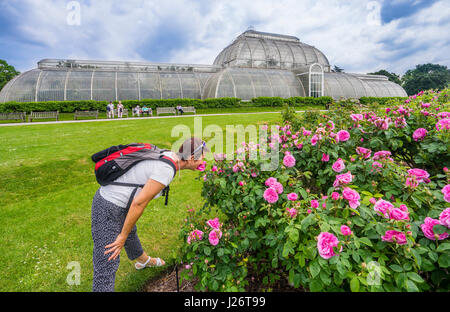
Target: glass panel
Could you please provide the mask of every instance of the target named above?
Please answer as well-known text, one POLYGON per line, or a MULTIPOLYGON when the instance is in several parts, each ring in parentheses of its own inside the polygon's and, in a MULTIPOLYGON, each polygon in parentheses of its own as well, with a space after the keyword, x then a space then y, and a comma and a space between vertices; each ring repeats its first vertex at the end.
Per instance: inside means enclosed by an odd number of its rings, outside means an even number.
POLYGON ((139 100, 137 73, 123 72, 118 72, 117 81, 117 86, 118 100, 139 100))
POLYGON ((317 57, 314 51, 313 52, 313 47, 305 44, 301 44, 306 56, 307 64, 317 63, 317 57))
POLYGON ((293 58, 292 53, 287 43, 279 42, 277 42, 276 45, 277 45, 281 55, 281 67, 284 68, 288 68, 286 69, 292 68, 293 64, 293 58))
POLYGON ((280 54, 277 47, 274 45, 273 41, 267 40, 265 40, 261 42, 264 44, 266 55, 267 64, 267 68, 280 68, 280 54))
POLYGON ((66 98, 68 101, 87 100, 91 100, 91 85, 92 71, 72 71, 69 73, 67 85, 66 98))
POLYGON ((66 71, 43 71, 41 76, 40 81, 38 88, 38 98, 37 96, 38 101, 64 101, 64 90, 65 80, 67 73, 66 71))
POLYGON ((156 72, 152 73, 139 73, 140 89, 141 95, 141 99, 161 99, 160 83, 159 78, 159 74, 156 72))
POLYGON ((197 99, 201 98, 200 85, 199 81, 196 78, 193 73, 180 73, 180 77, 182 85, 183 97, 184 98, 197 99))
POLYGON ((248 70, 245 69, 241 70, 237 69, 233 69, 230 73, 232 76, 235 84, 236 90, 236 96, 241 99, 244 100, 249 100, 253 98, 253 90, 250 79, 248 74, 248 70))
POLYGON ((182 94, 181 93, 180 85, 180 81, 177 73, 160 73, 162 89, 163 99, 172 99, 181 98, 182 94))
POLYGON ((19 76, 16 81, 10 88, 8 95, 8 101, 25 102, 34 102, 35 100, 36 84, 41 70, 33 70, 24 73, 19 76))
POLYGON ((231 80, 231 76, 229 71, 225 71, 222 76, 220 80, 220 84, 217 90, 217 96, 218 98, 227 97, 235 97, 234 92, 233 81, 231 80))
POLYGON ((112 101, 116 100, 115 83, 115 72, 108 72, 96 71, 94 75, 93 84, 93 100, 102 101, 112 101))
POLYGON ((296 67, 299 67, 303 65, 307 64, 307 60, 304 52, 300 45, 296 44, 290 44, 290 46, 294 54, 294 61, 296 65, 296 67))
POLYGON ((253 84, 255 89, 256 97, 271 97, 272 95, 272 89, 270 85, 270 83, 268 79, 262 70, 255 70, 251 72, 251 73, 253 84))

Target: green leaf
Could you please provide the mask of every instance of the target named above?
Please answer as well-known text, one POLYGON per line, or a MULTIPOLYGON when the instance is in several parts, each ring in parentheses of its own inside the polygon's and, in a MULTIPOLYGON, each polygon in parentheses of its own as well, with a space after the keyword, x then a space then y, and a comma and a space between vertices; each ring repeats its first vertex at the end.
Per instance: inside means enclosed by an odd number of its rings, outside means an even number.
POLYGON ((408 272, 407 275, 408 278, 417 283, 423 283, 424 281, 421 276, 414 272, 408 272))
POLYGON ((295 243, 296 242, 298 241, 299 237, 299 231, 295 228, 293 228, 289 233, 289 237, 291 241, 295 243))
POLYGON ((439 266, 442 268, 448 268, 450 265, 450 255, 448 254, 443 254, 439 257, 438 262, 439 266))
POLYGON ((319 274, 321 269, 319 264, 316 259, 315 261, 312 262, 310 266, 309 266, 312 277, 314 278, 319 274))
POLYGON ((205 246, 203 252, 204 250, 205 255, 210 256, 211 254, 211 249, 209 247, 205 246))
POLYGON ((365 243, 364 244, 369 246, 372 247, 373 247, 372 243, 367 237, 363 237, 359 239, 361 243, 365 243))
POLYGON ((408 292, 419 292, 419 290, 413 281, 409 280, 407 280, 406 283, 406 288, 408 292))
POLYGON ((450 248, 450 243, 441 243, 436 250, 438 252, 442 252, 446 250, 449 250, 450 248))
POLYGON ((329 276, 323 269, 320 273, 320 278, 323 283, 324 284, 326 285, 330 285, 331 283, 331 276, 329 276))
POLYGON ((403 272, 403 268, 401 266, 394 264, 392 265, 390 265, 390 267, 393 271, 398 272, 403 272))
POLYGON ((223 248, 219 248, 217 252, 218 257, 222 257, 224 254, 224 249, 223 248))
POLYGON ((422 258, 420 254, 417 250, 413 249, 411 249, 412 254, 415 262, 419 268, 421 268, 422 262, 422 258))
POLYGON ((318 292, 322 290, 323 289, 323 285, 321 281, 317 279, 315 279, 310 282, 310 291, 313 292, 318 292))
POLYGON ((360 287, 360 283, 357 277, 355 277, 351 279, 350 286, 352 292, 358 292, 360 287))
POLYGON ((440 235, 446 232, 447 232, 448 229, 444 226, 440 225, 435 225, 433 228, 433 232, 436 234, 440 235))
POLYGON ((301 225, 302 231, 305 231, 315 220, 314 221, 314 216, 315 215, 311 214, 309 215, 301 221, 301 225))

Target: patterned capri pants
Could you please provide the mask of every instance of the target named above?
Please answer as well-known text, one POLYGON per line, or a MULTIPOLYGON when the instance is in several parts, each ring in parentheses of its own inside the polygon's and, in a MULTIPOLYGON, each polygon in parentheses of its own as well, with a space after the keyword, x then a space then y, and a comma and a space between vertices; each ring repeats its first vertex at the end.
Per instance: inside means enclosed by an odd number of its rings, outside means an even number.
MULTIPOLYGON (((129 209, 120 207, 108 201, 101 196, 98 189, 93 199, 91 217, 91 227, 93 242, 93 284, 92 288, 94 292, 114 292, 116 270, 119 268, 120 255, 115 260, 107 261, 111 254, 104 255, 105 250, 105 246, 114 242, 122 230, 123 225, 129 209)), ((129 259, 133 260, 141 256, 144 252, 137 234, 137 229, 135 225, 127 238, 124 247, 129 259)))

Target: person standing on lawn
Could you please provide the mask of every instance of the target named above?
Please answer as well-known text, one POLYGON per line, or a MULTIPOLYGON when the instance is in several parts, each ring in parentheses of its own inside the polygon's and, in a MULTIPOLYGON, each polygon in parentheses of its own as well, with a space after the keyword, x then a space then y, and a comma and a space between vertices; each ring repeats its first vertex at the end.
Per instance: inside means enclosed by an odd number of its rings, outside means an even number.
POLYGON ((123 116, 123 111, 124 107, 121 101, 120 100, 117 106, 118 118, 122 118, 123 116))
POLYGON ((164 190, 171 182, 177 170, 195 170, 204 162, 205 152, 209 152, 205 142, 197 138, 193 137, 184 142, 177 153, 169 151, 162 152, 165 158, 170 158, 172 165, 159 160, 141 160, 113 182, 116 183, 128 183, 145 186, 134 191, 130 186, 112 185, 100 186, 93 199, 91 218, 91 228, 94 245, 93 250, 93 284, 92 288, 94 292, 109 292, 114 291, 116 272, 119 266, 120 252, 124 247, 130 261, 136 260, 134 267, 138 270, 148 267, 162 266, 166 264, 162 259, 149 257, 143 249, 137 234, 136 223, 151 200, 155 199, 161 196, 164 190))

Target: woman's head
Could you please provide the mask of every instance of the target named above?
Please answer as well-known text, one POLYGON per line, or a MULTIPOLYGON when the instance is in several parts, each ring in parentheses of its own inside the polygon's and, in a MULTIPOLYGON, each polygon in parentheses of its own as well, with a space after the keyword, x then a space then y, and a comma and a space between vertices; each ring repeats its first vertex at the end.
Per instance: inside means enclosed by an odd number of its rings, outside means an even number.
POLYGON ((199 165, 203 163, 203 160, 205 156, 205 152, 211 151, 206 147, 206 143, 200 139, 193 137, 189 139, 185 140, 177 153, 177 155, 183 163, 184 169, 188 169, 195 170, 199 165))

